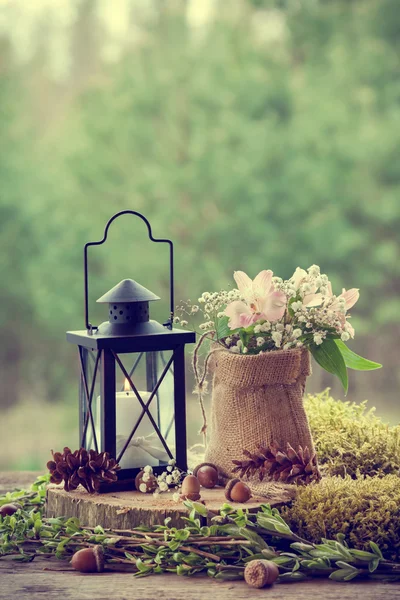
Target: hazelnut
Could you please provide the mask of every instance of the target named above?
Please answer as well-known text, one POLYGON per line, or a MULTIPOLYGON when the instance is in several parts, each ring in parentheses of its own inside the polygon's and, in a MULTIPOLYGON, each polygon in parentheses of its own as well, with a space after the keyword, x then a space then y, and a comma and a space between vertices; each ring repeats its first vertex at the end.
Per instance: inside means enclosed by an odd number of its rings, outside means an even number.
POLYGON ((194 468, 193 475, 197 477, 202 487, 212 489, 217 485, 219 476, 217 467, 211 463, 203 463, 194 468))
POLYGON ((271 585, 275 582, 279 575, 279 571, 278 567, 274 562, 266 560, 251 560, 246 566, 244 572, 244 577, 247 584, 252 587, 257 588, 262 588, 268 585, 271 585))
POLYGON ((146 487, 145 493, 150 493, 156 490, 158 486, 156 477, 151 473, 147 473, 148 477, 145 482, 142 477, 145 475, 145 471, 141 470, 137 475, 135 479, 135 486, 137 491, 144 491, 140 487, 143 483, 146 487))
POLYGON ((237 479, 232 479, 226 484, 225 491, 225 496, 228 500, 233 502, 244 503, 248 501, 251 497, 251 491, 249 487, 243 482, 236 478, 237 479))
POLYGON ((82 573, 87 573, 102 572, 104 569, 104 555, 103 546, 98 545, 91 548, 85 548, 78 551, 74 554, 71 560, 71 564, 74 569, 82 573))
POLYGON ((199 500, 201 496, 200 495, 200 483, 198 479, 193 475, 189 475, 184 478, 182 483, 181 494, 181 499, 188 499, 194 501, 199 500))
POLYGON ((0 507, 0 515, 4 517, 7 516, 11 516, 16 512, 22 507, 20 505, 9 503, 11 504, 5 504, 0 507))

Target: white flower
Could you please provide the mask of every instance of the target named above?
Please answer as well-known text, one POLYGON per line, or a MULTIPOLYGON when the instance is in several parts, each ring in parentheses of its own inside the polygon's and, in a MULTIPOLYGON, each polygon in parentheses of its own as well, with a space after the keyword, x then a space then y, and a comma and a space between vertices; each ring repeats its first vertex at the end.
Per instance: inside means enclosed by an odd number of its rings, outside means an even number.
POLYGON ((180 494, 178 493, 174 493, 172 497, 173 501, 175 502, 179 502, 180 500, 180 494))
POLYGON ((291 304, 292 311, 296 312, 302 308, 303 306, 302 302, 300 301, 296 301, 291 304))
POLYGON ((199 306, 197 305, 193 305, 191 308, 191 312, 193 313, 197 313, 199 310, 199 306))
POLYGON ((271 328, 271 323, 268 321, 267 321, 261 325, 260 333, 261 332, 268 332, 271 328))
POLYGON ((280 332, 284 331, 284 325, 282 323, 278 323, 275 327, 276 331, 280 332))
POLYGON ((231 337, 227 337, 225 340, 225 343, 228 347, 231 344, 232 340, 232 338, 231 337))
POLYGON ((293 286, 296 290, 298 289, 301 283, 307 276, 307 272, 299 267, 297 267, 296 270, 290 280, 292 282, 293 286))
POLYGON ((167 491, 169 488, 167 483, 163 481, 159 483, 159 487, 161 492, 167 491))
POLYGON ((262 325, 259 324, 255 325, 254 329, 254 333, 257 334, 261 332, 261 326, 262 325))
POLYGON ((172 466, 168 466, 166 470, 171 473, 173 469, 173 467, 172 466))
POLYGON ((292 335, 293 338, 296 339, 302 335, 302 330, 299 328, 293 330, 292 335))
POLYGON ((205 303, 205 301, 203 297, 199 297, 201 298, 198 298, 198 302, 201 303, 205 303))
POLYGON ((286 332, 290 333, 292 330, 292 325, 288 324, 285 327, 286 332))
POLYGON ((308 268, 308 272, 311 277, 318 277, 320 274, 320 267, 316 265, 313 265, 308 268))
POLYGON ((301 347, 303 346, 303 342, 299 341, 297 341, 296 346, 297 347, 301 347))
POLYGON ((247 347, 243 347, 242 353, 245 354, 249 353, 248 352, 248 348, 247 347))
POLYGON ((344 342, 348 341, 350 338, 350 337, 349 333, 345 332, 344 331, 341 335, 341 340, 344 342))
POLYGON ((186 327, 188 325, 188 321, 184 320, 182 320, 180 324, 181 324, 182 327, 186 327))
POLYGON ((298 317, 298 321, 300 322, 304 322, 308 320, 307 319, 306 317, 302 315, 303 316, 298 317))
POLYGON ((150 479, 150 473, 146 472, 144 472, 142 477, 142 481, 145 482, 149 481, 150 479))
POLYGON ((289 342, 285 344, 284 343, 283 350, 286 350, 290 349, 291 345, 291 343, 289 342))
POLYGON ((173 320, 174 323, 177 324, 180 322, 180 318, 177 316, 175 316, 173 320))
POLYGON ((315 333, 313 337, 315 345, 321 345, 323 343, 323 339, 324 339, 322 334, 320 333, 315 333))
POLYGON ((213 308, 213 306, 209 303, 208 302, 205 306, 205 311, 208 313, 212 312, 213 308))
POLYGON ((166 478, 166 483, 169 485, 173 483, 173 479, 172 475, 167 475, 166 478))
POLYGON ((265 340, 261 337, 257 337, 256 339, 256 343, 258 347, 262 346, 263 345, 265 340))
POLYGON ((175 459, 171 459, 168 461, 168 465, 173 466, 175 466, 176 462, 176 460, 175 459))
POLYGON ((222 318, 224 316, 224 312, 218 312, 217 315, 218 318, 222 318))
POLYGON ((145 483, 141 483, 139 486, 139 491, 143 493, 146 493, 147 489, 147 487, 145 483))
POLYGON ((271 336, 274 342, 276 347, 278 348, 281 346, 282 338, 282 333, 276 331, 274 332, 273 332, 271 336))
POLYGON ((153 472, 153 468, 150 466, 148 465, 144 467, 143 471, 146 473, 151 473, 153 472))
POLYGON ((240 349, 236 346, 234 346, 230 348, 230 351, 233 353, 238 354, 240 353, 240 349))

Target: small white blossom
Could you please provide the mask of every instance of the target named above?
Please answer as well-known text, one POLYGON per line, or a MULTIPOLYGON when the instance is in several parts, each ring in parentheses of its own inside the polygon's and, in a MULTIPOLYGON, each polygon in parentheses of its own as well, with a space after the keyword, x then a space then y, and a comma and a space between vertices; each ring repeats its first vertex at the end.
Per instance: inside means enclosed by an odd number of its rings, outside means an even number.
POLYGON ((321 345, 323 343, 323 339, 324 339, 321 333, 315 333, 313 337, 315 345, 321 345))
POLYGON ((307 320, 307 318, 306 317, 302 315, 302 317, 301 315, 298 319, 299 322, 306 322, 307 320))
POLYGON ((234 346, 230 348, 231 352, 237 354, 241 353, 240 352, 240 348, 236 347, 238 346, 234 346))
POLYGON ((166 478, 166 483, 169 485, 173 483, 173 479, 172 475, 167 475, 166 478))
POLYGON ((285 330, 283 329, 285 329, 283 324, 282 323, 278 323, 275 327, 276 331, 281 332, 285 330))
POLYGON ((150 479, 150 473, 146 472, 144 472, 142 477, 142 481, 145 482, 149 481, 150 479))
POLYGON ((178 502, 180 501, 180 494, 178 493, 174 493, 172 497, 173 501, 177 503, 178 502))
POLYGON ((184 320, 182 320, 180 324, 181 324, 182 327, 186 327, 188 325, 188 321, 184 320))
POLYGON ((296 312, 302 308, 303 306, 302 302, 300 301, 296 301, 291 304, 292 311, 296 312))
POLYGON ((260 332, 264 333, 268 332, 271 328, 271 325, 269 321, 267 321, 261 325, 261 327, 260 332))
POLYGON ((308 272, 311 277, 318 277, 320 274, 320 267, 316 265, 313 265, 308 268, 308 272))
POLYGON ((256 339, 256 343, 258 347, 262 346, 263 345, 265 341, 264 338, 260 337, 257 337, 256 339))
POLYGON ((146 465, 143 470, 146 473, 151 473, 153 472, 153 468, 151 466, 147 465, 146 465))
POLYGON ((218 312, 217 315, 218 318, 220 318, 224 317, 224 312, 218 312))
POLYGON ((177 316, 175 316, 173 320, 174 323, 177 324, 180 322, 180 318, 177 316))
POLYGON ((147 489, 147 487, 145 483, 141 483, 139 486, 139 491, 143 493, 146 493, 147 489))
POLYGON ((227 337, 225 340, 226 345, 228 346, 232 343, 232 339, 231 337, 227 337))
POLYGON ((342 332, 341 336, 341 340, 344 342, 348 341, 350 338, 350 337, 349 333, 345 332, 342 332))
POLYGON ((295 329, 294 329, 292 333, 292 337, 295 339, 299 338, 302 334, 302 330, 299 328, 295 329))
POLYGON ((259 324, 255 325, 254 329, 254 333, 257 334, 261 332, 261 326, 262 325, 259 324))
POLYGON ((296 342, 296 347, 301 347, 303 346, 303 342, 299 341, 296 342))
POLYGON ((249 353, 248 352, 248 348, 247 347, 243 347, 242 353, 245 354, 249 353))
POLYGON ((172 466, 167 466, 167 472, 172 472, 173 468, 172 466))
POLYGON ((287 343, 285 343, 283 347, 283 350, 287 350, 290 349, 291 345, 291 343, 289 342, 287 343))
POLYGON ((274 332, 273 332, 271 336, 274 342, 276 347, 278 348, 281 346, 282 338, 282 333, 276 331, 274 332))
POLYGON ((168 461, 168 465, 173 466, 175 466, 176 462, 176 460, 175 459, 171 459, 168 461))
POLYGON ((193 313, 197 313, 199 310, 199 306, 197 305, 193 305, 191 308, 191 312, 193 313))
POLYGON ((167 491, 169 488, 167 483, 163 481, 161 483, 160 481, 159 487, 161 492, 167 491))

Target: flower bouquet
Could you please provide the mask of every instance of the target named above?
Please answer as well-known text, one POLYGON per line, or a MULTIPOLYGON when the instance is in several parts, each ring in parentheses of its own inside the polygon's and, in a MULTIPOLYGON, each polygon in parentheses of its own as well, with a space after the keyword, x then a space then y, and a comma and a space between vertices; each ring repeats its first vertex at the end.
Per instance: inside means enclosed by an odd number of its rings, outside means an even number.
MULTIPOLYGON (((311 375, 310 354, 327 371, 338 376, 346 394, 348 387, 348 369, 365 370, 378 369, 381 365, 358 356, 347 347, 346 342, 355 336, 349 312, 360 296, 357 289, 343 290, 340 295, 335 295, 327 275, 321 273, 319 266, 313 265, 307 271, 298 267, 292 277, 286 280, 273 276, 272 270, 262 270, 253 281, 241 270, 233 274, 238 289, 202 294, 196 305, 188 301, 179 307, 180 316, 175 319, 185 328, 200 314, 204 317, 199 325, 200 337, 194 352, 193 366, 203 418, 202 432, 206 435, 207 423, 203 400, 209 372, 213 372, 213 394, 211 412, 211 434, 206 449, 206 459, 216 464, 225 477, 231 477, 243 451, 250 461, 258 462, 264 458, 267 466, 262 472, 265 480, 293 481, 296 463, 302 465, 307 481, 318 478, 318 470, 311 434, 302 401, 307 376, 311 375), (212 342, 201 371, 199 364, 199 351, 206 339, 212 342)), ((264 483, 253 483, 254 492, 262 493, 265 489, 264 483)))

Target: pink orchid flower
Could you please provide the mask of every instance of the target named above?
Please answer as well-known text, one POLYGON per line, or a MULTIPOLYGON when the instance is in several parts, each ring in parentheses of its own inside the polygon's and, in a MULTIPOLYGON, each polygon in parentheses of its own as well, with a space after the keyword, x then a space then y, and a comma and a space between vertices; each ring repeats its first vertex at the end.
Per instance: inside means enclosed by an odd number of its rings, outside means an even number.
POLYGON ((224 314, 229 317, 229 327, 232 330, 242 327, 247 327, 260 320, 267 320, 273 322, 281 318, 286 310, 287 298, 283 292, 276 291, 272 283, 273 272, 270 270, 262 270, 253 281, 243 271, 235 271, 234 278, 244 300, 231 302, 225 310, 224 314))
MULTIPOLYGON (((338 300, 341 298, 345 298, 345 306, 346 312, 355 305, 359 298, 359 291, 356 287, 349 290, 343 288, 342 292, 331 305, 331 310, 335 311, 339 309, 339 304, 338 300)), ((346 314, 341 314, 340 319, 342 323, 342 326, 346 325, 346 329, 350 336, 354 339, 355 331, 352 325, 347 321, 346 314)), ((331 284, 329 282, 328 287, 328 297, 333 295, 331 284)))

